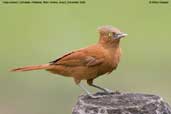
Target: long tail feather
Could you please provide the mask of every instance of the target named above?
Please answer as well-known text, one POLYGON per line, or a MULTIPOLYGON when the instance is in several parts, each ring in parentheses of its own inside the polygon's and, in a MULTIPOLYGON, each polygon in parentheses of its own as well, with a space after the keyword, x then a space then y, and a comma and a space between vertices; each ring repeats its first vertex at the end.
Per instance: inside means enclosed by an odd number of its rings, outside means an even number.
POLYGON ((48 69, 50 66, 50 64, 42 64, 42 65, 28 66, 17 68, 11 70, 12 72, 16 71, 20 72, 21 71, 28 71, 35 70, 48 69))

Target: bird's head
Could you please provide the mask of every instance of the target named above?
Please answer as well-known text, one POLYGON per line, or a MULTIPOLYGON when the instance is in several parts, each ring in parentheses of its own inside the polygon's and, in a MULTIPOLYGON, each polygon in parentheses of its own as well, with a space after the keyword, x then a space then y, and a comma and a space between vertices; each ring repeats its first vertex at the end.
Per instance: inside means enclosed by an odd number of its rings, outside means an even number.
POLYGON ((120 39, 126 36, 127 36, 127 34, 122 32, 118 29, 109 25, 105 26, 102 26, 98 28, 98 29, 100 36, 100 42, 105 43, 109 43, 112 44, 110 43, 116 44, 114 43, 119 43, 120 39))

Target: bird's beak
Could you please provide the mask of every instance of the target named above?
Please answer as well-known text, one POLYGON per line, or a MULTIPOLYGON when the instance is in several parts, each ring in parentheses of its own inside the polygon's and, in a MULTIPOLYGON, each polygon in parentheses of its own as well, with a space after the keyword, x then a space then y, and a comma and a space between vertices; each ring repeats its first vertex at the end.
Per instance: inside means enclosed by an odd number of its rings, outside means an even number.
POLYGON ((122 38, 128 35, 129 34, 123 33, 121 33, 117 35, 117 38, 122 38))

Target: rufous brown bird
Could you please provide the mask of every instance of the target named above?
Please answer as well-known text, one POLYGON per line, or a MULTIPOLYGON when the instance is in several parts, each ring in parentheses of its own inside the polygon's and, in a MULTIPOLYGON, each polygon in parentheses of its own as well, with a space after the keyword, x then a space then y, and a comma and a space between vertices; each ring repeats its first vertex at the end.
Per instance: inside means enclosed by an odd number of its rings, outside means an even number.
POLYGON ((93 84, 93 80, 101 75, 108 73, 110 73, 117 68, 118 65, 120 60, 121 52, 120 43, 120 39, 128 35, 122 32, 118 29, 111 26, 103 26, 98 28, 99 34, 99 40, 96 44, 70 52, 55 60, 46 64, 31 66, 22 67, 14 69, 11 70, 14 71, 26 71, 37 70, 41 70, 43 69, 51 72, 52 73, 61 75, 67 77, 72 77, 77 85, 79 85, 87 94, 91 95, 89 91, 80 84, 81 80, 86 80, 89 85, 109 93, 109 90, 93 84))

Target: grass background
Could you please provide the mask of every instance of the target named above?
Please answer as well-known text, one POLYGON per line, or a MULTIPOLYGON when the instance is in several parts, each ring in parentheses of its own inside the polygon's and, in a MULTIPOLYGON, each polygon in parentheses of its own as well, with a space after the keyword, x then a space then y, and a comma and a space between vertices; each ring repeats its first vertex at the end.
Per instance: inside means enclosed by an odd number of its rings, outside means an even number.
MULTIPOLYGON (((129 34, 126 38, 122 40, 121 45, 123 50, 123 54, 119 68, 108 76, 106 75, 96 79, 96 83, 102 86, 115 90, 119 90, 125 92, 137 92, 161 95, 167 102, 171 104, 171 13, 171 4, 149 4, 147 0, 86 0, 86 4, 67 4, 48 4, 44 5, 36 4, 4 4, 0 3, 0 84, 0 114, 67 114, 71 113, 72 106, 76 103, 77 96, 84 93, 81 89, 75 85, 72 79, 52 74, 45 71, 38 71, 19 73, 12 73, 7 70, 20 66, 46 63, 72 50, 84 47, 97 42, 98 38, 98 33, 96 28, 102 25, 112 25, 117 27, 129 34)), ((88 87, 86 88, 95 93, 98 90, 88 87)))

